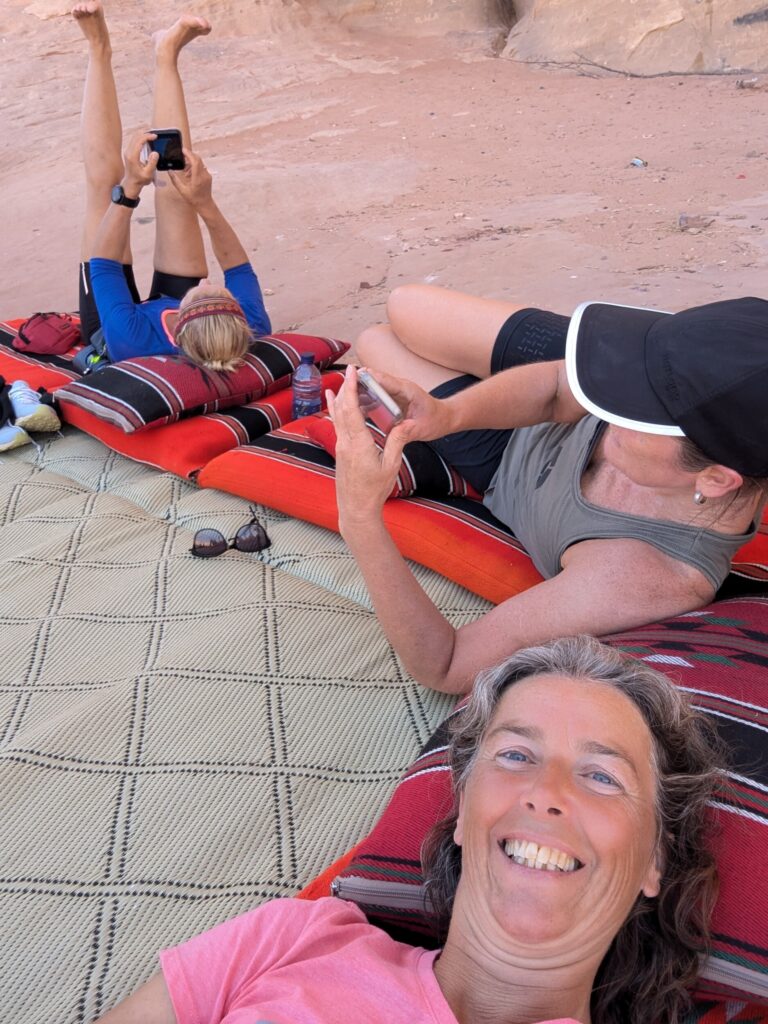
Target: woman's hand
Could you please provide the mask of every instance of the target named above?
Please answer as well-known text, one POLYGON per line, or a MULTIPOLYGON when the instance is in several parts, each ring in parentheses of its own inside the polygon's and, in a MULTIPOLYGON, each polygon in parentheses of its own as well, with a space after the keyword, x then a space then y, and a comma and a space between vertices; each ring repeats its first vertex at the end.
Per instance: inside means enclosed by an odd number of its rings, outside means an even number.
POLYGON ((403 447, 408 439, 403 433, 402 424, 394 428, 387 437, 383 452, 377 447, 365 423, 358 401, 357 372, 355 366, 347 366, 344 383, 337 396, 330 392, 326 394, 328 409, 336 430, 336 487, 340 532, 344 533, 345 527, 360 524, 370 525, 379 516, 384 503, 391 494, 401 464, 403 447))
POLYGON ((153 181, 159 156, 156 152, 150 151, 147 161, 143 163, 141 158, 143 147, 157 137, 154 133, 146 131, 137 131, 129 140, 124 151, 124 174, 122 183, 125 194, 131 198, 137 198, 144 187, 153 181))
POLYGON ((443 400, 437 399, 413 382, 393 376, 379 370, 367 370, 380 383, 400 407, 405 417, 395 429, 402 439, 401 449, 405 443, 418 440, 428 441, 447 435, 457 429, 452 420, 450 405, 443 400))
POLYGON ((182 171, 170 171, 169 176, 173 185, 182 197, 194 208, 198 210, 210 204, 212 199, 212 175, 205 166, 201 157, 192 151, 184 147, 185 167, 182 171))

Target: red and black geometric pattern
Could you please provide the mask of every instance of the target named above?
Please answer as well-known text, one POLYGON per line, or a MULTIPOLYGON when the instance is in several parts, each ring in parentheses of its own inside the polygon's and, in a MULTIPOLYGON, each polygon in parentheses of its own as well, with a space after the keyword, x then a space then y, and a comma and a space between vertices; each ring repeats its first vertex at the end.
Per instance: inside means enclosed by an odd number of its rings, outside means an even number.
MULTIPOLYGON (((61 420, 97 438, 113 450, 130 458, 189 479, 194 479, 202 467, 217 456, 240 445, 250 443, 292 419, 292 393, 288 387, 258 400, 214 413, 182 418, 177 422, 144 430, 128 433, 72 403, 61 403, 61 420)), ((338 370, 328 370, 323 373, 323 390, 338 391, 343 381, 343 373, 338 370)))
MULTIPOLYGON (((526 552, 507 529, 478 501, 461 497, 422 496, 421 489, 446 491, 444 465, 441 460, 430 464, 423 461, 418 468, 429 470, 429 476, 418 477, 419 496, 385 502, 383 517, 399 550, 406 556, 496 603, 542 580, 526 552)), ((338 532, 334 460, 322 447, 305 436, 304 421, 296 421, 260 438, 257 442, 232 450, 211 461, 196 478, 199 485, 223 490, 338 532)), ((416 472, 416 461, 411 463, 411 472, 416 472)))
MULTIPOLYGON (((400 468, 390 498, 407 498, 416 493, 438 497, 459 496, 481 500, 481 495, 429 445, 423 442, 417 441, 406 444, 403 450, 400 468)), ((304 418, 302 423, 306 436, 315 441, 335 460, 336 452, 336 434, 333 422, 325 412, 304 418)), ((383 450, 386 440, 386 434, 369 421, 367 425, 373 440, 379 450, 383 450)))
POLYGON ((291 376, 304 352, 311 352, 319 368, 326 369, 350 347, 345 342, 302 335, 282 334, 262 337, 255 343, 238 368, 231 372, 215 371, 199 366, 184 356, 148 356, 121 361, 58 390, 57 399, 62 405, 73 404, 129 433, 178 421, 183 418, 220 412, 225 409, 250 403, 289 386, 291 376))

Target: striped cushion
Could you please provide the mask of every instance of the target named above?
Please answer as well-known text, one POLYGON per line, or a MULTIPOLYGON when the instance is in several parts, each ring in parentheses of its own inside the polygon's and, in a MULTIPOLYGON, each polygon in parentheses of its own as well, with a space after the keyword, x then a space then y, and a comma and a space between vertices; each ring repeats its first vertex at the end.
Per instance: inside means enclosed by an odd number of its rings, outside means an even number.
POLYGON ((327 368, 349 348, 348 344, 336 340, 293 334, 280 334, 261 338, 255 343, 239 368, 231 372, 211 371, 198 366, 183 356, 149 356, 121 361, 59 389, 56 396, 62 406, 73 405, 119 428, 128 434, 151 427, 172 423, 189 416, 220 412, 225 409, 249 403, 287 387, 292 373, 304 352, 312 352, 319 368, 327 368))
MULTIPOLYGON (((468 497, 480 500, 481 496, 474 488, 429 445, 424 442, 416 441, 405 445, 400 469, 390 497, 395 498, 409 497, 416 493, 433 496, 455 496, 468 497)), ((317 442, 335 461, 337 440, 334 424, 327 413, 321 413, 302 419, 303 431, 311 440, 317 442)), ((368 420, 367 425, 373 440, 379 450, 383 450, 387 435, 379 428, 368 420)))
MULTIPOLYGON (((151 430, 128 433, 73 403, 62 403, 60 410, 63 421, 99 439, 110 448, 130 458, 189 479, 194 479, 202 467, 217 456, 240 445, 249 443, 292 419, 292 392, 286 388, 267 397, 219 412, 184 418, 177 422, 155 427, 151 430)), ((338 391, 344 379, 343 373, 337 370, 323 372, 323 390, 338 391)))
MULTIPOLYGON (((462 497, 438 498, 420 496, 386 502, 383 512, 385 522, 401 553, 496 603, 539 582, 541 577, 515 537, 479 502, 462 497)), ((333 457, 305 436, 302 421, 295 421, 265 436, 254 444, 232 450, 211 461, 197 476, 198 485, 225 490, 335 531, 339 530, 333 457)))
MULTIPOLYGON (((758 597, 717 602, 705 609, 607 638, 606 642, 664 671, 691 696, 695 706, 712 716, 732 755, 728 780, 712 810, 715 825, 713 843, 718 862, 721 886, 713 921, 714 950, 703 966, 698 987, 708 998, 768 1001, 768 710, 768 601, 758 597)), ((446 760, 447 726, 444 722, 403 777, 382 817, 333 885, 339 895, 358 901, 371 918, 401 935, 410 934, 418 943, 434 942, 429 921, 423 910, 420 847, 429 827, 449 812, 451 804, 450 778, 446 760)))

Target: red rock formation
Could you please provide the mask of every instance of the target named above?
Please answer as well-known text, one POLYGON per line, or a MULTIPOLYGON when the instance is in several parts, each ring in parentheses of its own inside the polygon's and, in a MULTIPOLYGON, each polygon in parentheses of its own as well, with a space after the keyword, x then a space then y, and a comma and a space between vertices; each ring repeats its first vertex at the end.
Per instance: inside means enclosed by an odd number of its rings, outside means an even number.
POLYGON ((731 69, 768 70, 768 5, 760 0, 598 0, 516 0, 517 22, 510 33, 504 55, 515 59, 574 62, 581 56, 607 66, 640 74, 667 72, 714 72, 731 69))

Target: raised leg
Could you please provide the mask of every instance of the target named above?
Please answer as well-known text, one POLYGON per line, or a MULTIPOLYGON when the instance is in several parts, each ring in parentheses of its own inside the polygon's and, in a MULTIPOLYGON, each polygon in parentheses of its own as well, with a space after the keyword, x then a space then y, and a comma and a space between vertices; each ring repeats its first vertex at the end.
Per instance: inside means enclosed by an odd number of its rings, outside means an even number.
MULTIPOLYGON (((156 225, 154 265, 156 270, 185 277, 207 277, 207 265, 201 230, 196 212, 175 190, 163 172, 158 172, 155 191, 156 225)), ((184 46, 198 36, 208 34, 212 28, 206 19, 187 14, 178 19, 171 28, 155 34, 155 71, 153 121, 151 127, 180 129, 185 148, 191 149, 191 136, 183 88, 178 68, 178 58, 184 46)))
POLYGON ((354 344, 353 353, 354 360, 361 366, 382 370, 395 376, 414 382, 429 391, 440 384, 459 375, 458 371, 432 362, 416 354, 406 347, 389 324, 378 324, 367 328, 360 334, 354 344))
POLYGON ((412 380, 429 390, 444 381, 466 373, 482 378, 489 376, 491 355, 498 332, 508 317, 521 307, 500 301, 478 298, 458 292, 426 285, 405 285, 397 288, 390 294, 387 305, 388 324, 374 326, 364 331, 355 343, 355 353, 359 363, 412 380))
MULTIPOLYGON (((89 260, 97 230, 110 201, 111 190, 123 177, 122 144, 122 131, 116 89, 111 62, 112 52, 110 39, 101 0, 91 0, 74 6, 72 14, 89 44, 88 59, 81 113, 81 148, 85 168, 86 204, 81 245, 81 259, 89 260)), ((128 244, 121 259, 125 263, 133 262, 128 244)))

